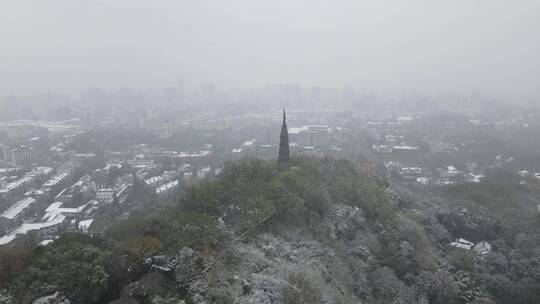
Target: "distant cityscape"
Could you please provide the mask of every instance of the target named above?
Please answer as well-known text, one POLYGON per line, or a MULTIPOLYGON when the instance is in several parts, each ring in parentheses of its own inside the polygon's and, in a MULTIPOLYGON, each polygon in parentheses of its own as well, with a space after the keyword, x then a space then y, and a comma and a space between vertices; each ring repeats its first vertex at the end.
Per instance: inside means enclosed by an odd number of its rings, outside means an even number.
POLYGON ((467 98, 449 94, 444 102, 413 93, 395 102, 372 95, 361 95, 349 86, 343 90, 319 88, 304 89, 298 84, 273 85, 261 90, 218 92, 212 84, 204 85, 200 91, 186 95, 181 82, 177 87, 165 89, 161 92, 130 90, 112 92, 97 90, 83 92, 78 100, 52 94, 40 99, 9 97, 1 104, 3 121, 0 125, 1 150, 0 189, 0 244, 10 243, 18 236, 33 232, 46 244, 65 231, 99 232, 104 229, 93 224, 96 218, 103 218, 109 205, 118 203, 125 218, 130 212, 131 188, 139 180, 157 196, 164 197, 198 181, 218 176, 225 162, 252 157, 271 159, 276 157, 280 138, 281 108, 287 108, 288 133, 292 157, 310 156, 317 157, 333 156, 355 160, 360 171, 381 176, 394 182, 419 187, 442 187, 463 183, 478 183, 484 179, 487 171, 496 168, 510 168, 524 185, 534 180, 540 180, 540 164, 527 157, 526 147, 508 146, 508 142, 497 144, 496 136, 507 136, 508 132, 530 139, 540 128, 540 111, 537 105, 510 105, 482 99, 479 91, 473 91, 467 98))

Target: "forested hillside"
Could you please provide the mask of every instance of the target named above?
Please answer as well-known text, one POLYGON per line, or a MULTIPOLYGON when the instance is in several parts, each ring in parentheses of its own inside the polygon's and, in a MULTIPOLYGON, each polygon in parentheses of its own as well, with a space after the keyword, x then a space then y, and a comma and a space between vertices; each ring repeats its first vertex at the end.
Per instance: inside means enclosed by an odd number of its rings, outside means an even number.
POLYGON ((227 164, 217 179, 209 180, 188 189, 168 204, 153 205, 151 200, 139 211, 107 228, 104 232, 96 235, 66 234, 50 245, 37 247, 30 236, 9 247, 0 248, 0 303, 7 303, 121 303, 457 303, 540 303, 540 218, 531 205, 539 189, 504 188, 488 180, 475 187, 463 186, 445 191, 420 193, 392 186, 371 176, 360 175, 350 160, 319 159, 293 159, 290 170, 278 171, 273 163, 254 159, 227 164), (482 256, 473 251, 448 246, 455 238, 466 238, 474 242, 487 241, 493 246, 491 252, 482 256))

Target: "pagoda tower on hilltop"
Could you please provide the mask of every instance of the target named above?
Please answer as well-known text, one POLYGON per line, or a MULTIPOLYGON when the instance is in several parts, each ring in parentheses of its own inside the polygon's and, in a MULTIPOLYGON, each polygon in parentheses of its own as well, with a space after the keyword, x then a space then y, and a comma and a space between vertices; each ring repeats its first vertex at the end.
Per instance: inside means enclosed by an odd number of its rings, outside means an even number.
POLYGON ((286 123, 286 117, 285 108, 283 111, 283 121, 281 129, 280 137, 279 150, 278 159, 277 161, 278 167, 282 168, 286 166, 288 163, 290 159, 289 139, 288 135, 288 131, 286 123))

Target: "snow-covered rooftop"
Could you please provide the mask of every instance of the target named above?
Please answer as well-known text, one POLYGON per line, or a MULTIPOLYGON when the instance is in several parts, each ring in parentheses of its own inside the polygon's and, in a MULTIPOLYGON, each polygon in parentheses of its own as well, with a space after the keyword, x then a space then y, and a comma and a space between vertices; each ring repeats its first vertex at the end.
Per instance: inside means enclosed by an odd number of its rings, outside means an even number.
POLYGON ((179 182, 177 180, 165 184, 161 186, 156 189, 156 193, 158 194, 164 191, 166 191, 172 188, 177 186, 179 182))
POLYGON ((13 205, 1 215, 1 216, 6 218, 12 220, 15 218, 22 212, 31 205, 37 201, 34 198, 28 197, 19 201, 13 205))
POLYGON ((78 224, 78 228, 82 230, 86 230, 90 227, 94 220, 95 219, 87 219, 89 220, 84 220, 79 222, 78 224))

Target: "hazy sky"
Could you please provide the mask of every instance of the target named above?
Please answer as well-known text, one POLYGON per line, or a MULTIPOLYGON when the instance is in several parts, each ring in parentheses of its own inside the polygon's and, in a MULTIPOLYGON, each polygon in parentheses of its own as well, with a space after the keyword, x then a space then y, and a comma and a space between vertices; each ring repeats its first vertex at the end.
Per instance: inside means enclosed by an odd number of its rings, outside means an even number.
POLYGON ((412 88, 429 91, 481 89, 485 91, 537 99, 540 92, 540 0, 422 0, 327 0, 106 0, 2 0, 0 6, 0 95, 17 94, 46 90, 71 92, 87 88, 156 88, 172 86, 180 76, 189 85, 197 87, 204 82, 214 82, 218 87, 231 88, 261 86, 275 82, 299 82, 305 85, 341 86, 350 84, 358 88, 397 91, 412 88))

